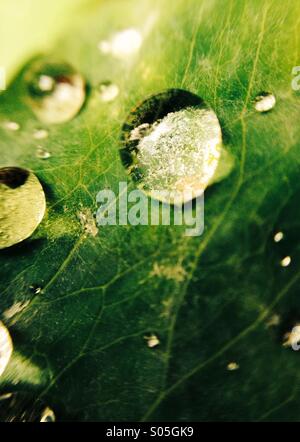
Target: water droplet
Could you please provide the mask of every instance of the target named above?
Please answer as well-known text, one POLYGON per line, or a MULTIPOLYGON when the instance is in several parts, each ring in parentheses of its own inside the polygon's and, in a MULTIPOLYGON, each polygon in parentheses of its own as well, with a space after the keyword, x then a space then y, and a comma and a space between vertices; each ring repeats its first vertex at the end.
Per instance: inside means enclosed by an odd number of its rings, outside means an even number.
POLYGON ((275 327, 279 325, 281 320, 280 316, 277 314, 272 315, 267 321, 266 324, 267 327, 275 327))
POLYGON ((37 177, 31 172, 24 169, 13 167, 0 168, 0 249, 6 248, 18 243, 29 237, 34 231, 40 223, 44 215, 46 206, 45 195, 42 187, 37 177))
POLYGON ((36 151, 36 154, 37 158, 42 159, 47 159, 51 157, 51 156, 50 152, 40 146, 39 146, 36 151))
POLYGON ((131 28, 119 32, 112 36, 109 40, 105 40, 101 41, 98 45, 99 50, 104 54, 110 54, 117 58, 125 58, 138 52, 142 44, 142 37, 140 32, 135 29, 131 28))
POLYGON ((278 243, 279 242, 283 239, 284 235, 283 232, 280 231, 278 232, 274 235, 274 242, 278 243))
POLYGON ((235 362, 234 361, 229 363, 228 362, 227 369, 229 371, 234 371, 239 369, 239 365, 235 362))
POLYGON ((12 121, 7 121, 3 123, 3 126, 7 129, 13 131, 17 131, 21 128, 20 127, 19 123, 12 121))
POLYGON ((282 267, 286 267, 290 265, 291 261, 291 257, 289 256, 287 256, 281 260, 280 264, 282 267))
POLYGON ((158 338, 155 334, 150 334, 152 335, 148 336, 143 337, 147 340, 147 344, 149 348, 153 348, 159 345, 160 343, 159 339, 158 338))
POLYGON ((31 285, 29 288, 32 293, 36 295, 40 293, 41 293, 42 289, 42 287, 34 285, 31 285))
POLYGON ((100 83, 100 84, 98 88, 100 96, 100 99, 104 102, 110 102, 112 101, 118 96, 119 92, 119 87, 115 84, 112 83, 108 81, 100 83))
POLYGON ((70 120, 76 116, 82 107, 85 100, 86 94, 85 82, 82 76, 73 69, 70 65, 63 63, 54 63, 38 61, 31 68, 25 76, 25 80, 28 86, 29 102, 33 111, 40 120, 49 124, 62 123, 70 120))
POLYGON ((40 140, 40 139, 44 139, 48 137, 48 131, 44 129, 37 129, 34 133, 34 138, 40 140))
POLYGON ((9 333, 7 329, 1 321, 0 322, 0 376, 2 375, 10 359, 13 350, 13 346, 11 338, 9 333))
POLYGON ((201 195, 210 183, 216 171, 221 154, 222 136, 220 125, 217 117, 213 111, 207 107, 198 96, 182 90, 170 90, 152 97, 145 101, 130 114, 123 128, 123 142, 124 146, 120 153, 124 164, 139 187, 156 199, 170 203, 181 204, 201 195))
POLYGON ((255 98, 255 104, 254 104, 256 111, 260 112, 262 113, 267 112, 274 108, 276 103, 276 99, 274 95, 271 93, 264 92, 260 94, 255 98))
POLYGON ((291 347, 296 350, 299 350, 298 345, 300 341, 300 324, 295 324, 295 325, 290 332, 286 333, 284 336, 283 342, 283 346, 287 347, 291 347))
POLYGON ((53 410, 48 407, 46 407, 42 413, 40 420, 40 422, 55 422, 55 415, 53 411, 53 410))

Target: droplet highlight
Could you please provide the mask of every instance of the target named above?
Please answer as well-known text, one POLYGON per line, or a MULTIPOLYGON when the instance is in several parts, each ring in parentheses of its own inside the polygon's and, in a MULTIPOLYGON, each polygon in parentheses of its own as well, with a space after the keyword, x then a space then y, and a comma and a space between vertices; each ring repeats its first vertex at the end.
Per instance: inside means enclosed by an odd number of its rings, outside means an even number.
POLYGON ((257 112, 264 113, 269 111, 274 108, 276 103, 276 99, 274 95, 272 93, 264 92, 258 95, 255 99, 255 101, 254 106, 257 112))
POLYGON ((274 235, 274 242, 278 243, 279 242, 283 239, 284 235, 283 232, 280 231, 278 232, 274 235))
POLYGON ((55 415, 52 409, 48 407, 46 407, 43 411, 40 420, 40 422, 55 422, 55 415))
POLYGON ((291 263, 291 257, 289 256, 284 257, 281 261, 280 264, 283 267, 288 267, 291 263))
POLYGON ((133 28, 129 28, 116 33, 108 40, 104 40, 100 41, 98 45, 98 49, 104 54, 109 54, 117 58, 123 59, 135 54, 138 52, 142 44, 142 35, 138 30, 133 28))
POLYGON ((51 157, 51 153, 42 147, 40 145, 36 150, 36 157, 43 160, 47 159, 51 157))
POLYGON ((108 81, 99 84, 98 88, 99 94, 101 101, 106 102, 111 102, 115 100, 119 94, 119 87, 115 84, 108 81))
POLYGON ((13 345, 12 340, 8 331, 4 324, 0 321, 0 376, 2 375, 10 359, 13 349, 13 345))
POLYGON ((37 177, 31 172, 22 168, 12 167, 0 168, 0 249, 9 247, 22 241, 31 236, 40 223, 44 215, 46 207, 45 195, 42 187, 37 177))
POLYGON ((158 338, 155 334, 151 334, 150 336, 146 336, 143 338, 145 338, 147 342, 147 346, 150 348, 153 348, 159 345, 160 344, 160 340, 158 338))
POLYGON ((238 364, 234 361, 229 363, 228 362, 227 369, 229 371, 235 371, 239 369, 239 364, 238 364))
POLYGON ((37 118, 44 123, 51 124, 57 124, 69 121, 77 115, 83 106, 86 96, 86 86, 83 77, 69 65, 65 63, 55 63, 39 61, 33 64, 25 76, 25 81, 27 85, 28 93, 28 101, 37 118))
POLYGON ((18 131, 20 128, 20 124, 16 122, 12 121, 7 121, 3 123, 4 128, 8 129, 6 130, 14 131, 18 131))

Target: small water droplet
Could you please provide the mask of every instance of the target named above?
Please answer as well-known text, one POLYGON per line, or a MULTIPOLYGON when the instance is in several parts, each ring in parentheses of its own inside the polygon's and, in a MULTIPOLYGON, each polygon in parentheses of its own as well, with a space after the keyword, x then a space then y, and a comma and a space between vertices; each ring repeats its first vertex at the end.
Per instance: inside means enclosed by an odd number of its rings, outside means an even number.
POLYGON ((0 249, 6 248, 18 243, 29 237, 34 231, 40 223, 44 215, 46 206, 45 195, 42 187, 37 177, 31 172, 24 169, 13 167, 0 168, 0 245, 0 249))
POLYGON ((284 257, 281 261, 280 264, 282 267, 286 267, 290 265, 291 261, 291 257, 289 256, 284 257))
POLYGON ((278 243, 279 242, 283 239, 284 235, 283 232, 280 231, 278 232, 274 235, 274 242, 278 243))
POLYGON ((229 371, 234 371, 239 369, 239 365, 235 362, 234 361, 229 363, 228 362, 227 369, 229 371))
POLYGON ((115 84, 112 83, 108 81, 100 83, 100 84, 98 88, 100 96, 100 99, 104 102, 110 102, 112 101, 118 96, 119 92, 119 87, 115 84))
POLYGON ((199 97, 186 91, 180 90, 170 90, 161 94, 151 97, 135 109, 129 116, 123 128, 123 139, 124 147, 121 151, 122 160, 137 185, 148 194, 157 199, 169 203, 180 204, 202 195, 205 189, 210 183, 216 171, 221 154, 222 136, 220 125, 217 117, 213 111, 207 107, 199 97))
POLYGON ((295 325, 290 332, 285 333, 283 340, 283 346, 286 347, 291 347, 296 350, 299 350, 298 345, 300 341, 300 324, 295 324, 295 325))
POLYGON ((4 324, 0 321, 0 376, 2 375, 10 359, 13 350, 13 346, 11 338, 9 333, 7 329, 4 324))
POLYGON ((40 420, 40 422, 55 422, 55 415, 53 411, 53 410, 48 407, 46 407, 42 413, 40 420))
POLYGON ((280 316, 278 314, 274 314, 267 320, 266 325, 268 327, 275 327, 279 325, 281 320, 280 316))
POLYGON ((272 93, 264 92, 258 95, 255 99, 255 104, 254 104, 256 111, 257 111, 262 113, 267 112, 274 108, 276 103, 276 99, 274 95, 272 93))
POLYGON ((47 159, 51 157, 51 153, 45 149, 40 146, 39 146, 36 151, 36 157, 40 159, 44 159, 43 160, 47 159))
POLYGON ((28 99, 33 111, 40 120, 49 124, 62 123, 70 120, 76 116, 82 107, 85 100, 86 94, 85 82, 82 76, 69 65, 65 63, 55 63, 39 61, 33 64, 25 76, 25 80, 28 86, 28 99))
POLYGON ((41 293, 42 289, 42 287, 35 285, 31 285, 29 288, 32 293, 36 295, 41 293))
POLYGON ((47 138, 48 136, 48 131, 44 129, 37 129, 36 131, 35 129, 34 135, 33 135, 35 139, 39 139, 38 140, 47 138))
POLYGON ((144 338, 146 339, 148 347, 151 348, 153 348, 159 345, 160 343, 159 339, 158 338, 155 334, 151 334, 150 336, 145 336, 144 338))
POLYGON ((138 30, 131 28, 119 32, 113 35, 109 40, 105 40, 101 41, 98 45, 99 50, 104 54, 110 54, 117 58, 125 58, 138 52, 142 44, 142 35, 138 30))
POLYGON ((7 121, 3 123, 3 126, 7 129, 13 131, 17 131, 21 128, 20 127, 19 123, 12 121, 7 121))

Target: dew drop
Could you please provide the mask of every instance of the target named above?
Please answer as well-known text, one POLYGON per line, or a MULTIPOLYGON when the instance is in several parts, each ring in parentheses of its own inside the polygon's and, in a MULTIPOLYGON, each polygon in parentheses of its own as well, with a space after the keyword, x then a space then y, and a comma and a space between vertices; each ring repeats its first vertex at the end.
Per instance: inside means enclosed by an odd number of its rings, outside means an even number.
POLYGON ((101 41, 98 45, 98 49, 104 54, 110 54, 117 58, 126 58, 138 52, 142 44, 142 38, 141 34, 138 30, 131 28, 119 32, 113 35, 109 40, 105 40, 101 41))
POLYGON ((235 362, 234 361, 229 363, 228 362, 227 369, 229 371, 234 371, 239 369, 239 365, 235 362))
POLYGON ((3 126, 7 129, 11 131, 17 131, 21 128, 20 127, 19 123, 12 121, 7 121, 3 123, 3 126))
POLYGON ((13 350, 13 346, 11 338, 9 333, 7 329, 1 321, 0 322, 0 376, 2 375, 10 359, 13 350))
POLYGON ((43 160, 47 159, 51 157, 51 153, 45 149, 40 146, 39 146, 36 151, 36 157, 40 159, 44 159, 43 160))
POLYGON ((292 329, 292 330, 284 335, 283 342, 283 346, 286 347, 291 347, 296 350, 298 350, 300 347, 300 346, 298 347, 300 340, 300 324, 296 324, 292 329))
POLYGON ((289 256, 284 257, 281 261, 280 264, 282 267, 286 267, 290 265, 291 261, 291 257, 289 256))
POLYGON ((6 248, 18 243, 29 237, 34 231, 40 223, 44 215, 46 206, 45 195, 42 187, 37 177, 31 172, 27 170, 15 167, 0 168, 0 249, 6 248))
POLYGON ((279 242, 283 239, 284 235, 283 232, 280 231, 278 232, 274 235, 274 242, 278 243, 279 242))
MULTIPOLYGON (((34 63, 25 76, 25 80, 28 88, 28 100, 34 113, 43 122, 49 124, 55 124, 67 122, 75 117, 79 112, 83 105, 86 95, 86 89, 85 82, 82 76, 69 65, 65 63, 54 63, 39 61, 34 63)), ((40 131, 39 138, 43 138, 40 131)))
POLYGON ((48 407, 46 407, 43 411, 40 420, 40 422, 55 422, 55 415, 53 411, 53 410, 48 407))
POLYGON ((37 129, 34 133, 34 138, 39 140, 44 139, 48 137, 48 131, 44 129, 37 129))
POLYGON ((115 84, 112 83, 108 81, 100 83, 100 84, 98 88, 99 92, 100 98, 103 102, 112 102, 119 94, 119 87, 115 84))
POLYGON ((138 186, 148 194, 157 199, 169 203, 180 204, 202 195, 205 189, 210 183, 216 171, 221 154, 222 136, 220 125, 217 117, 213 111, 207 107, 198 96, 182 90, 170 90, 152 97, 144 102, 130 114, 123 128, 123 148, 121 152, 123 163, 138 186))
POLYGON ((261 113, 267 112, 274 108, 276 103, 276 99, 274 95, 272 93, 264 92, 258 95, 255 99, 255 104, 254 104, 256 111, 260 112, 261 113))
POLYGON ((151 348, 153 348, 159 345, 160 343, 159 339, 158 338, 155 334, 151 334, 150 336, 145 336, 144 338, 146 339, 148 347, 151 348))

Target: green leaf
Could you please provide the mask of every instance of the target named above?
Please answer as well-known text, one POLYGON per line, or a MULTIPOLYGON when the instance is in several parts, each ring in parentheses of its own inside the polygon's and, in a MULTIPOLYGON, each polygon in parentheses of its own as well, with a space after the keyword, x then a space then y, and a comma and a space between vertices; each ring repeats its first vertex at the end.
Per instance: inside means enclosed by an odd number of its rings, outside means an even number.
POLYGON ((32 132, 41 126, 26 103, 26 90, 22 74, 0 98, 0 119, 19 122, 21 129, 13 133, 2 127, 0 140, 1 166, 18 166, 33 169, 46 190, 47 214, 40 226, 29 240, 1 252, 1 312, 12 336, 15 352, 1 380, 1 391, 23 391, 51 407, 59 420, 299 420, 300 405, 298 394, 299 353, 282 345, 285 334, 300 320, 299 283, 299 202, 299 94, 291 89, 292 67, 300 64, 298 2, 269 0, 207 2, 196 0, 111 0, 92 6, 64 36, 50 55, 71 63, 86 79, 92 90, 101 81, 110 80, 120 87, 120 95, 111 103, 104 103, 91 93, 82 112, 69 123, 50 127, 48 139, 36 141, 32 132), (93 223, 93 213, 96 209, 96 194, 106 186, 118 192, 118 183, 128 179, 119 155, 121 128, 128 113, 144 99, 167 88, 183 88, 199 95, 214 109, 221 123, 225 148, 236 160, 231 175, 205 191, 205 231, 201 237, 186 237, 183 229, 170 226, 111 226, 99 228, 95 237, 85 223, 93 223), (143 34, 142 48, 134 58, 119 60, 99 52, 96 45, 121 29, 136 28, 143 34), (252 100, 263 91, 275 93, 277 104, 271 112, 260 114, 255 111, 252 100), (51 159, 41 160, 34 155, 38 144, 52 153, 51 159), (5 311, 20 302, 24 309, 8 320, 5 311), (153 334, 159 338, 159 345, 149 349, 146 338, 153 334), (273 238, 277 230, 284 233, 284 239, 277 244, 273 238), (289 267, 279 265, 284 256, 292 256, 289 267), (230 371, 226 367, 231 362, 238 364, 239 370, 230 371))

